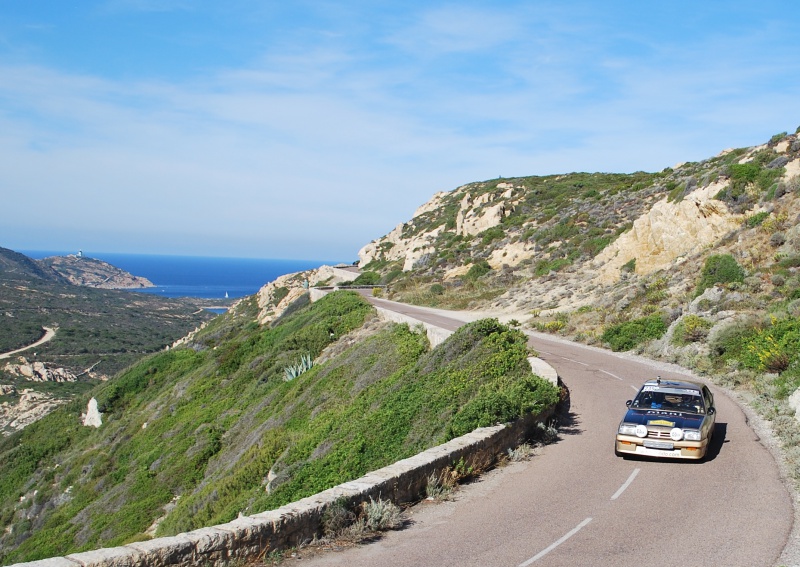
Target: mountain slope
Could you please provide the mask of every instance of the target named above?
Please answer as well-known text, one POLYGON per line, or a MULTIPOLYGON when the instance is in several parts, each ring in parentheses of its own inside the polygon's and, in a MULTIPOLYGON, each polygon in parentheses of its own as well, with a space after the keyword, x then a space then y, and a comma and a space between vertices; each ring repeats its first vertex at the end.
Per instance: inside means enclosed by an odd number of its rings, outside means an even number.
POLYGON ((67 283, 66 279, 48 266, 43 265, 28 257, 12 250, 0 247, 0 278, 8 280, 20 280, 24 281, 39 280, 62 283, 67 283))
POLYGON ((276 507, 357 477, 483 425, 510 420, 555 405, 559 392, 548 382, 531 374, 524 334, 488 319, 466 326, 432 351, 425 335, 412 332, 407 326, 377 322, 371 306, 354 292, 338 292, 309 305, 304 298, 272 326, 257 325, 258 303, 253 296, 194 335, 185 348, 177 348, 145 359, 92 392, 103 415, 99 429, 79 425, 88 395, 0 442, 0 517, 7 528, 0 536, 0 558, 5 562, 37 559, 159 535, 172 534, 276 507), (306 354, 316 361, 312 368, 290 380, 286 370, 306 354))

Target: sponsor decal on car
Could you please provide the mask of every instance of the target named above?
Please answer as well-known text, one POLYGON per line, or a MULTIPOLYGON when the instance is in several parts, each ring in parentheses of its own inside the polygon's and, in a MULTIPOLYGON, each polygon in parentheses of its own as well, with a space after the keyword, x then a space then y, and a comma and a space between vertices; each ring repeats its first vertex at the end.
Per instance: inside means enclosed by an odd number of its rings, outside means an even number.
POLYGON ((673 427, 675 426, 675 422, 671 421, 663 420, 658 419, 660 420, 648 420, 647 425, 658 426, 673 427))

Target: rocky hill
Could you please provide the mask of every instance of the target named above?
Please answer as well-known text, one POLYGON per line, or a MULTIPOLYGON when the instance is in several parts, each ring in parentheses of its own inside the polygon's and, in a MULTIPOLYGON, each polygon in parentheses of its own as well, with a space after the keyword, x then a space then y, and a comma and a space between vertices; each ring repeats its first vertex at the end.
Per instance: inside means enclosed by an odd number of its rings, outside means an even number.
POLYGON ((575 309, 598 303, 619 283, 663 273, 673 278, 681 273, 687 283, 698 276, 697 261, 731 238, 740 239, 739 256, 745 259, 766 228, 778 233, 796 225, 796 199, 800 176, 800 142, 797 135, 784 133, 759 146, 725 151, 704 161, 680 164, 657 173, 612 174, 586 173, 493 180, 469 184, 437 195, 418 209, 411 219, 362 248, 359 254, 361 269, 378 272, 396 298, 435 305, 466 303, 472 308, 492 308, 529 319, 534 311, 575 309), (769 222, 758 228, 752 218, 769 222))
MULTIPOLYGON (((800 166, 800 127, 794 134, 780 133, 758 146, 725 150, 705 160, 674 165, 656 173, 637 172, 630 174, 585 173, 498 179, 472 183, 433 196, 407 221, 360 249, 360 280, 382 285, 373 292, 392 299, 429 306, 485 311, 522 327, 616 350, 628 350, 677 363, 708 376, 719 385, 734 388, 771 422, 783 443, 789 472, 800 479, 800 429, 795 415, 800 403, 800 166)), ((308 273, 285 277, 279 286, 267 284, 259 295, 266 316, 278 317, 285 306, 280 299, 298 291, 301 285, 341 282, 345 280, 308 273)))
POLYGON ((24 280, 39 280, 63 283, 67 283, 63 277, 48 266, 43 265, 35 260, 15 251, 6 248, 0 247, 0 277, 5 279, 24 280))
POLYGON ((154 287, 153 283, 146 278, 132 274, 101 260, 86 257, 81 254, 49 257, 42 259, 34 259, 12 250, 0 247, 0 279, 11 280, 34 280, 75 285, 105 289, 132 289, 154 287))
POLYGON ((78 255, 68 255, 66 256, 54 256, 35 261, 40 265, 53 271, 73 285, 77 285, 105 289, 129 289, 155 287, 147 278, 133 275, 104 261, 78 255))

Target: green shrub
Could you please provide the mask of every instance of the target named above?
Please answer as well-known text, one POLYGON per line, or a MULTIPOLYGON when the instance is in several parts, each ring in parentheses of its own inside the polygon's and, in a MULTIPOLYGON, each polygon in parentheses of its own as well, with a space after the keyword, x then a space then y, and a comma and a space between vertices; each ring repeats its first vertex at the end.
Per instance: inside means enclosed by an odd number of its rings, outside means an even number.
POLYGON ((636 258, 632 258, 632 259, 628 261, 621 267, 621 271, 624 272, 629 273, 633 273, 635 272, 636 262, 636 258))
POLYGON ((708 334, 709 329, 713 326, 712 322, 692 313, 683 317, 676 325, 673 334, 673 343, 680 345, 699 341, 705 338, 708 334))
POLYGON ((779 142, 788 135, 786 131, 779 133, 772 136, 767 144, 772 145, 776 144, 779 142))
POLYGON ((800 319, 790 317, 783 319, 772 317, 768 326, 761 328, 753 329, 749 332, 740 334, 728 352, 728 357, 737 358, 745 367, 761 372, 780 373, 800 362, 800 319))
POLYGON ((745 219, 745 223, 749 228, 753 228, 761 224, 768 217, 770 213, 766 211, 762 211, 749 216, 745 219))
POLYGON ((761 169, 758 163, 753 161, 741 164, 730 164, 730 176, 733 181, 748 183, 752 183, 755 182, 761 169))
POLYGON ((274 305, 278 305, 282 299, 284 299, 289 293, 289 289, 284 286, 275 289, 273 293, 273 301, 274 305))
POLYGON ((667 331, 667 325, 660 314, 654 314, 647 317, 633 320, 610 326, 606 328, 601 337, 601 340, 606 343, 615 351, 623 351, 630 350, 643 343, 649 340, 660 338, 667 331))
POLYGON ((708 288, 716 284, 721 283, 743 282, 745 274, 743 269, 730 254, 720 254, 718 255, 712 255, 707 258, 701 273, 701 278, 696 287, 696 295, 700 295, 708 288))
POLYGON ((365 286, 369 286, 376 285, 380 283, 380 276, 377 272, 369 271, 365 271, 360 274, 352 283, 354 285, 365 286))
POLYGON ((520 379, 506 381, 500 384, 482 385, 479 391, 477 397, 467 403, 455 416, 450 427, 450 435, 454 437, 463 435, 479 427, 491 426, 500 423, 508 423, 528 413, 537 413, 549 405, 555 403, 553 388, 548 386, 548 382, 537 376, 531 374, 520 379))
POLYGON ((472 265, 467 273, 463 277, 464 280, 474 281, 490 272, 491 268, 486 260, 479 260, 472 265))
POLYGON ((436 283, 430 286, 430 292, 434 295, 440 295, 444 294, 445 290, 444 286, 438 283, 436 283))
POLYGON ((337 499, 325 509, 322 518, 323 534, 328 537, 334 537, 340 534, 356 520, 356 514, 348 508, 346 499, 343 497, 337 499))
POLYGON ((481 239, 481 245, 485 246, 496 240, 503 238, 506 235, 502 228, 496 226, 488 229, 484 231, 479 235, 481 239))

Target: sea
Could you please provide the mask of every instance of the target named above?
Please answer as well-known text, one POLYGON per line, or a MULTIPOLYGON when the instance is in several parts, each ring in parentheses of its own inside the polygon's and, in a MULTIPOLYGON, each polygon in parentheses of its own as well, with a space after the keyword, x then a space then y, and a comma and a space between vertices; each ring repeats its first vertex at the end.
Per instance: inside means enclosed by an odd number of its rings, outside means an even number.
MULTIPOLYGON (((156 294, 167 297, 191 297, 211 299, 238 298, 254 294, 265 284, 282 275, 317 268, 323 265, 336 265, 342 263, 336 261, 236 258, 111 253, 83 251, 83 256, 101 260, 137 276, 144 277, 156 285, 152 288, 135 289, 136 292, 156 294)), ((75 252, 18 250, 22 254, 37 259, 53 256, 64 256, 75 252)))

